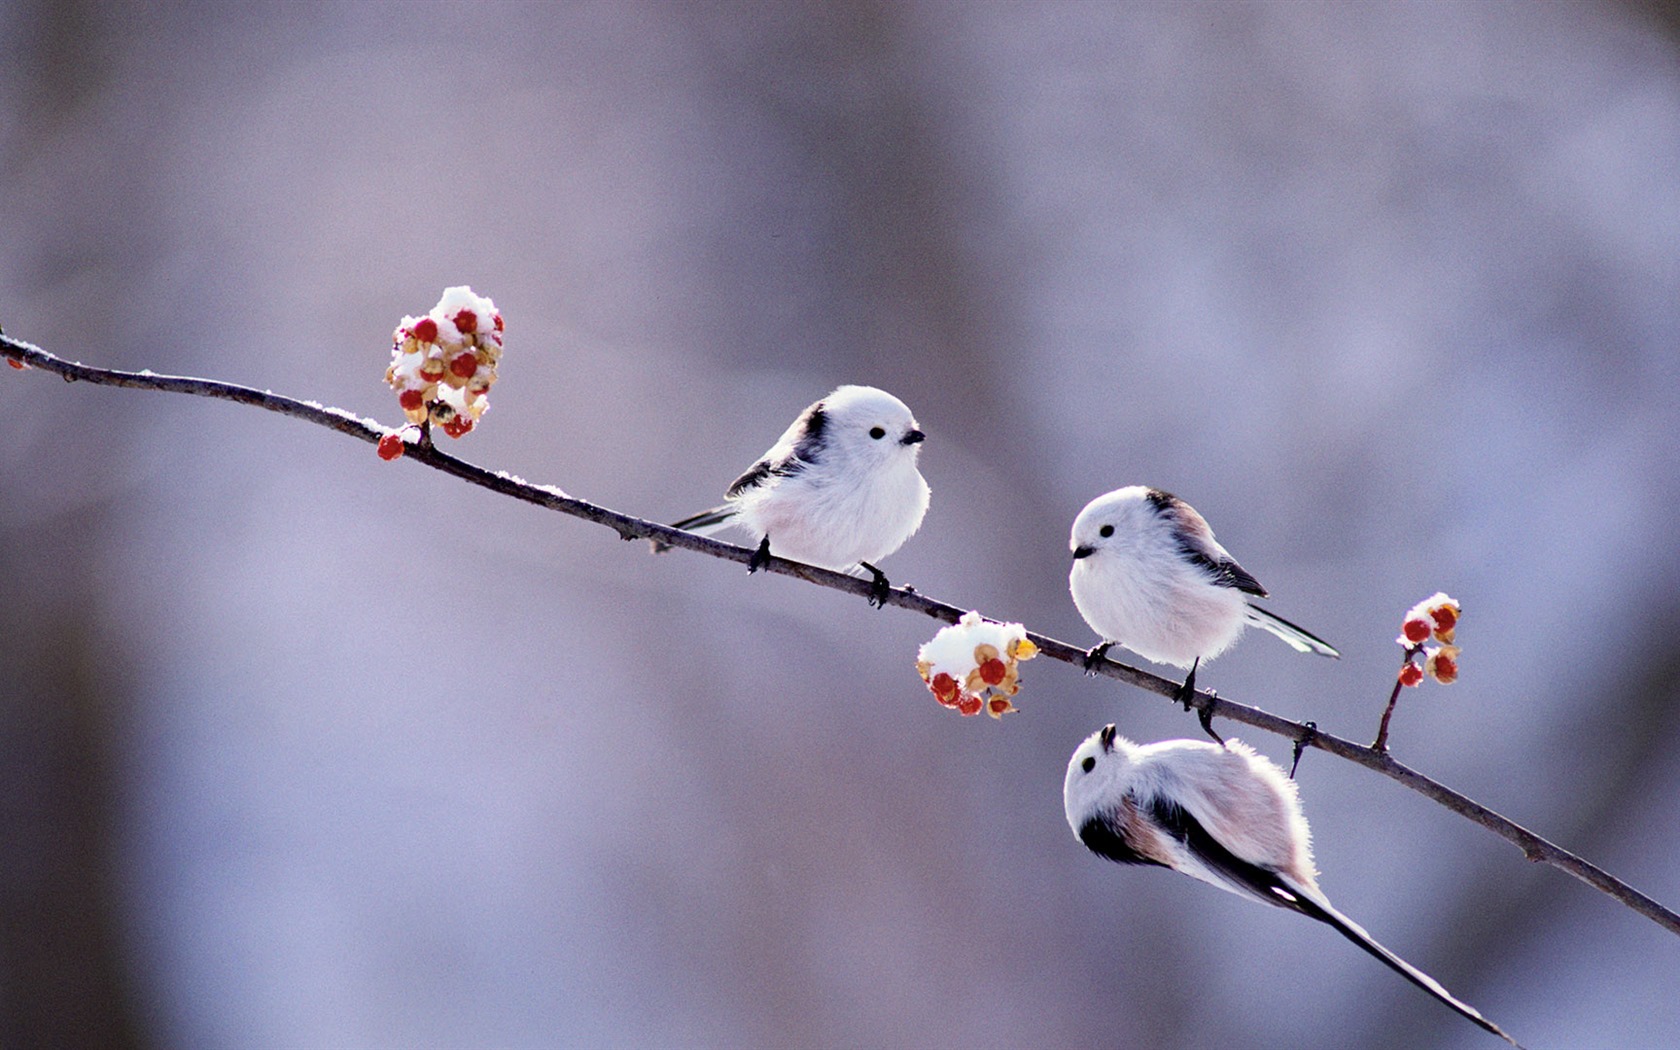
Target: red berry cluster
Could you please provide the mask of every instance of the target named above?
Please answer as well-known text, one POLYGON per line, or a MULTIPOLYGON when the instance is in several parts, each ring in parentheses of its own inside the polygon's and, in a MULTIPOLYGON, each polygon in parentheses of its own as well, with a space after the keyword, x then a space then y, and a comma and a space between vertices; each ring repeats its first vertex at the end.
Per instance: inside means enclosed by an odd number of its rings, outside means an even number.
MULTIPOLYGON (((488 406, 487 395, 495 381, 503 344, 504 320, 490 299, 476 295, 469 286, 447 288, 438 304, 424 317, 405 317, 393 334, 392 360, 384 380, 397 391, 399 404, 410 423, 428 422, 454 439, 471 431, 488 406)), ((382 440, 379 451, 382 458, 393 459, 401 454, 401 441, 390 444, 382 440)))
POLYGON ((968 717, 985 711, 995 718, 1016 710, 1011 700, 1020 690, 1018 662, 1033 658, 1038 649, 1025 635, 1025 629, 1020 624, 1002 624, 982 619, 976 611, 965 614, 958 623, 942 629, 920 652, 916 668, 938 703, 968 717))
POLYGON ((1399 672, 1400 685, 1411 687, 1419 686, 1426 676, 1442 684, 1451 684, 1458 679, 1460 647, 1453 644, 1457 625, 1461 617, 1461 608, 1458 602, 1441 591, 1408 610, 1403 622, 1401 634, 1395 641, 1406 649, 1405 660, 1399 672), (1424 658, 1421 667, 1416 659, 1420 654, 1424 658), (1432 640, 1440 645, 1426 645, 1432 640))

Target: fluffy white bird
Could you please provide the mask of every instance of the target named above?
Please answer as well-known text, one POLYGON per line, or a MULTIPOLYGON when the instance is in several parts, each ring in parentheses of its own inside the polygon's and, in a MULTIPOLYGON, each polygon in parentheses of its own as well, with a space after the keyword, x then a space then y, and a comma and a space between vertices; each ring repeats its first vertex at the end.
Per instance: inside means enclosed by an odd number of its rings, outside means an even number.
POLYGON ((1476 1025, 1517 1045, 1504 1031, 1445 990, 1438 982, 1376 942, 1363 928, 1335 910, 1317 885, 1308 830, 1294 783, 1277 766, 1236 740, 1222 746, 1202 741, 1172 740, 1139 746, 1119 736, 1111 723, 1082 742, 1070 758, 1063 789, 1066 817, 1077 838, 1093 853, 1120 864, 1160 865, 1252 900, 1294 911, 1324 923, 1476 1025))
POLYGON ((1299 650, 1337 658, 1340 654, 1330 644, 1247 600, 1267 596, 1267 590, 1218 543, 1205 519, 1187 503, 1166 491, 1132 485, 1102 495, 1085 506, 1073 523, 1070 546, 1074 560, 1068 583, 1076 608, 1103 640, 1086 655, 1085 668, 1092 671, 1113 644, 1119 644, 1152 661, 1190 669, 1178 696, 1189 709, 1199 660, 1216 657, 1234 643, 1246 625, 1260 626, 1299 650))
POLYGON ((844 572, 860 567, 873 576, 872 604, 883 605, 890 583, 873 563, 896 551, 921 526, 931 493, 916 464, 924 437, 908 407, 893 395, 873 387, 846 384, 808 407, 758 461, 728 487, 725 504, 677 522, 672 526, 705 534, 737 525, 760 539, 748 572, 756 571, 772 555, 844 572))

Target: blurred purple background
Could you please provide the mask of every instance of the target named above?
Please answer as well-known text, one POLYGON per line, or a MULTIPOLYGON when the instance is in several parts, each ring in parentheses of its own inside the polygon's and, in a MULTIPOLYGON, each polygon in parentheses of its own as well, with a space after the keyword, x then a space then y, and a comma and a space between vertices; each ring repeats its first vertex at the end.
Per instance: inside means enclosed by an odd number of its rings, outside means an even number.
MULTIPOLYGON (((1066 596, 1068 524, 1091 496, 1140 481, 1184 495, 1275 596, 1271 607, 1337 643, 1342 661, 1309 660, 1256 633, 1200 676, 1225 695, 1369 740, 1393 675, 1400 612, 1439 588, 1464 601, 1464 680, 1406 694, 1392 740, 1397 756, 1679 906, 1680 741, 1680 60, 1672 7, 1631 4, 138 4, 13 0, 0 11, 0 323, 9 334, 95 365, 206 375, 400 420, 382 377, 392 325, 460 282, 493 297, 508 319, 508 350, 484 425, 450 452, 662 521, 708 506, 805 404, 843 381, 885 386, 917 411, 934 502, 921 533, 885 565, 895 581, 1084 646, 1094 640, 1066 596)), ((1099 1045, 1128 1047, 1497 1046, 1320 926, 1154 871, 1115 868, 1086 854, 1064 826, 1059 791, 1067 754, 1104 721, 1139 741, 1198 733, 1194 719, 1158 698, 1045 661, 1027 665, 1019 716, 963 720, 934 705, 912 665, 934 622, 694 555, 655 557, 602 529, 487 494, 312 426, 227 403, 82 386, 0 369, 0 1044, 22 1046, 1099 1045)), ((1680 940, 1389 780, 1312 753, 1299 776, 1327 892, 1350 916, 1533 1046, 1680 1046, 1680 940)), ((1282 762, 1288 741, 1239 733, 1282 762)))

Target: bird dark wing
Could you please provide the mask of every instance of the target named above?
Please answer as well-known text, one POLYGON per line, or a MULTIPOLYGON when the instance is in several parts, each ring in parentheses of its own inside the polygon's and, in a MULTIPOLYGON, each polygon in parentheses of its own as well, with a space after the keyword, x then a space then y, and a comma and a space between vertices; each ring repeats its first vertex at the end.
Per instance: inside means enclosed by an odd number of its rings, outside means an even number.
POLYGON ((1161 797, 1157 797, 1148 804, 1146 814, 1149 820, 1183 845, 1190 854, 1238 892, 1261 902, 1298 911, 1297 896, 1274 870, 1240 859, 1210 833, 1189 811, 1161 797))
POLYGON ((1079 838, 1092 852, 1116 863, 1129 864, 1169 866, 1167 860, 1155 843, 1156 833, 1140 820, 1134 801, 1128 796, 1117 809, 1099 812, 1084 823, 1079 830, 1079 838))
POLYGON ((1268 593, 1255 577, 1242 568, 1215 539, 1211 528, 1203 517, 1189 504, 1172 494, 1161 490, 1150 489, 1146 497, 1158 515, 1169 518, 1172 522, 1181 555, 1188 561, 1206 570, 1217 585, 1231 587, 1258 597, 1267 597, 1268 593))
POLYGON ((1227 554, 1222 558, 1212 555, 1189 540, 1181 543, 1180 548, 1186 559, 1208 571, 1218 585, 1234 588, 1245 593, 1259 597, 1265 597, 1269 594, 1259 581, 1227 554))
POLYGON ((726 491, 726 498, 733 498, 746 490, 757 486, 776 473, 776 468, 768 458, 757 462, 745 472, 732 482, 726 491))
POLYGON ((823 404, 819 401, 809 407, 770 452, 735 480, 726 491, 726 497, 733 499, 743 492, 763 484, 772 477, 786 477, 800 473, 809 465, 818 462, 825 442, 827 419, 823 404))
POLYGON ((1171 836, 1179 840, 1195 858, 1246 896, 1302 914, 1331 926, 1353 943, 1474 1024, 1516 1046, 1515 1040, 1469 1005, 1452 996, 1436 981, 1377 942, 1368 932, 1325 902, 1294 887, 1276 871, 1242 860, 1227 849, 1188 811, 1158 798, 1149 805, 1146 815, 1171 836))

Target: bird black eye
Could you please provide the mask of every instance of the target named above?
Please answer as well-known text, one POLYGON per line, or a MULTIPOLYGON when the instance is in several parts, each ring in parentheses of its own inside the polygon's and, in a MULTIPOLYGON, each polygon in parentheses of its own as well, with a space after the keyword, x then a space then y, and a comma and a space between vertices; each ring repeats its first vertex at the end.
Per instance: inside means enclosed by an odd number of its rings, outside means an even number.
POLYGON ((1092 771, 1096 763, 1095 757, 1087 756, 1081 763, 1082 772, 1088 773, 1092 771))
POLYGON ((884 437, 886 432, 882 427, 877 426, 872 428, 869 432, 871 439, 879 440, 884 437))
POLYGON ((1105 525, 1100 528, 1099 535, 1105 538, 1112 537, 1115 531, 1113 525, 1105 525))

